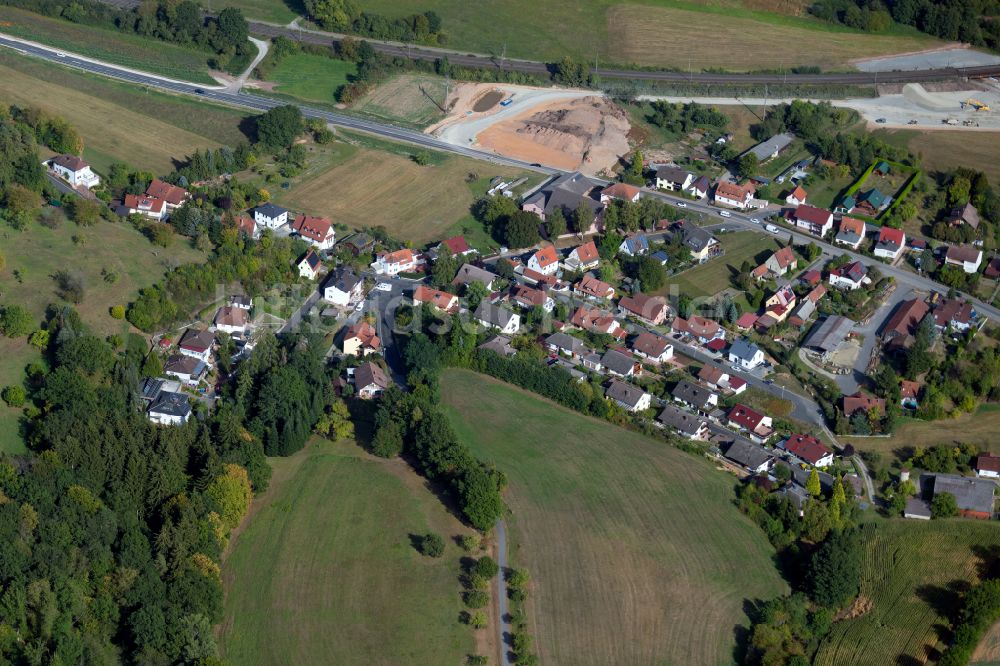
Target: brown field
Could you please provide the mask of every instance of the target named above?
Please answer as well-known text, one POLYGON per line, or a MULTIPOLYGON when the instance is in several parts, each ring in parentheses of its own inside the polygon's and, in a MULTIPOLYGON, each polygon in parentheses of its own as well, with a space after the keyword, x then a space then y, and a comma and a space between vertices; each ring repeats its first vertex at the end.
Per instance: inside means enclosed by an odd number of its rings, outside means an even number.
POLYGON ((919 447, 927 447, 939 444, 971 443, 991 452, 1000 453, 1000 438, 996 437, 1000 429, 1000 409, 995 405, 986 405, 973 414, 964 415, 958 418, 927 422, 908 418, 889 438, 850 438, 855 447, 861 450, 879 452, 885 457, 897 456, 908 448, 919 447))
POLYGON ((872 35, 839 31, 821 23, 773 16, 767 21, 751 16, 728 16, 722 9, 703 11, 626 4, 612 7, 607 11, 607 26, 611 56, 616 61, 658 66, 692 67, 695 71, 712 67, 756 69, 798 65, 838 66, 857 58, 920 50, 941 43, 929 37, 872 35))
POLYGON ((985 173, 992 183, 1000 183, 1000 132, 933 131, 917 133, 909 140, 908 145, 911 151, 922 156, 923 164, 930 170, 943 170, 963 166, 979 170, 985 173))
POLYGON ((375 117, 393 121, 401 121, 422 127, 426 126, 444 117, 442 108, 445 98, 445 79, 436 76, 414 74, 398 76, 377 87, 353 105, 352 109, 375 117))

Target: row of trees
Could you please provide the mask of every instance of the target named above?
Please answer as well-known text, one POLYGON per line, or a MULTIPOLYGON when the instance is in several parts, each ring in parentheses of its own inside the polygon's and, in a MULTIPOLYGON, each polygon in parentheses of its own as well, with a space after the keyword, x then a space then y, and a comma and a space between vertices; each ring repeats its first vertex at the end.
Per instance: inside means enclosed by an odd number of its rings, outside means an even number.
POLYGON ((392 19, 378 14, 363 11, 361 5, 353 0, 305 0, 304 5, 309 17, 324 28, 340 32, 349 32, 376 39, 409 42, 444 43, 445 37, 442 31, 442 23, 438 14, 432 10, 392 19))

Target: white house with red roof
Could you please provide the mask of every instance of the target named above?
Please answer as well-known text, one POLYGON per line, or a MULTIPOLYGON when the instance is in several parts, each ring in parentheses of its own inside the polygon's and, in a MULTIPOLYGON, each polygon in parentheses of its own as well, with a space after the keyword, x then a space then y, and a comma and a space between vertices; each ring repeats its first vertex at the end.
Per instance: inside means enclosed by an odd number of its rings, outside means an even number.
POLYGON ((123 207, 129 212, 126 214, 139 214, 154 220, 159 221, 163 220, 165 213, 165 201, 153 198, 143 195, 126 194, 123 199, 123 207))
POLYGON ((89 164, 78 156, 64 154, 53 157, 48 163, 49 168, 57 175, 74 187, 83 187, 91 189, 97 186, 100 182, 100 177, 93 172, 89 164))
POLYGON ((603 189, 600 194, 600 199, 601 203, 606 204, 614 199, 635 203, 639 200, 641 192, 641 188, 625 183, 618 182, 611 185, 603 189))
POLYGON ((651 296, 636 291, 636 294, 623 296, 618 303, 619 314, 626 316, 632 316, 652 326, 662 325, 666 320, 669 310, 664 298, 651 296))
POLYGON ((191 199, 191 194, 185 189, 158 179, 154 179, 147 188, 146 195, 153 198, 164 200, 167 213, 181 206, 186 202, 191 199))
POLYGON ((801 185, 797 185, 785 199, 786 203, 791 206, 799 206, 806 203, 807 197, 806 190, 801 185))
POLYGON ((555 303, 554 299, 548 296, 544 291, 523 285, 515 285, 511 291, 511 297, 513 301, 522 307, 528 309, 536 307, 540 307, 547 312, 551 312, 555 308, 555 303))
POLYGON ((982 454, 977 457, 976 470, 977 476, 984 478, 1000 479, 1000 457, 989 454, 982 454))
POLYGON ((689 334, 699 339, 704 345, 716 339, 725 339, 725 330, 716 322, 697 315, 692 315, 687 319, 680 317, 675 317, 671 327, 673 331, 689 334))
POLYGON ((748 208, 755 192, 755 188, 752 184, 740 185, 739 184, 723 181, 717 184, 714 197, 715 204, 744 210, 748 208))
POLYGON ((529 259, 527 266, 530 269, 544 275, 554 275, 558 270, 559 264, 557 252, 553 245, 548 245, 533 253, 529 259))
POLYGON ((464 236, 460 235, 443 240, 436 246, 435 250, 439 253, 446 248, 454 256, 464 257, 468 255, 478 253, 475 249, 470 248, 464 236))
POLYGON ((331 220, 327 218, 302 215, 297 215, 291 227, 295 233, 318 250, 326 250, 334 246, 335 234, 331 220))
POLYGON ((414 272, 423 262, 422 257, 409 248, 404 248, 393 252, 384 252, 377 255, 376 261, 371 264, 371 268, 378 274, 392 276, 404 272, 414 272))
POLYGON ((792 434, 780 445, 793 457, 806 464, 819 468, 831 466, 834 461, 834 453, 813 436, 806 434, 792 434))
POLYGON ((881 226, 874 250, 874 256, 893 261, 899 257, 905 248, 906 238, 905 234, 902 229, 896 229, 885 226, 881 226))
POLYGON ((771 417, 742 404, 736 404, 729 413, 727 419, 730 426, 739 428, 747 432, 750 439, 758 443, 762 443, 768 439, 774 434, 771 417))
POLYGON ((615 291, 611 285, 594 277, 589 274, 585 274, 573 287, 573 293, 579 296, 589 297, 601 299, 610 299, 614 297, 615 291))
POLYGON ((828 280, 831 285, 843 289, 854 290, 859 288, 871 280, 867 276, 867 270, 863 263, 859 261, 855 261, 833 269, 829 273, 828 280))
POLYGON ((564 262, 564 266, 569 270, 574 271, 586 271, 597 267, 600 262, 600 257, 594 241, 590 241, 573 249, 567 258, 564 262))
POLYGON ((459 300, 456 295, 421 285, 414 290, 413 297, 414 304, 419 306, 424 303, 428 303, 439 310, 452 314, 459 312, 459 300))
POLYGON ((822 237, 833 228, 833 215, 830 211, 807 205, 799 205, 794 212, 795 223, 798 228, 804 229, 815 235, 822 237))
POLYGON ((234 223, 238 232, 245 237, 255 240, 259 239, 261 233, 254 219, 246 215, 239 215, 234 219, 234 223))

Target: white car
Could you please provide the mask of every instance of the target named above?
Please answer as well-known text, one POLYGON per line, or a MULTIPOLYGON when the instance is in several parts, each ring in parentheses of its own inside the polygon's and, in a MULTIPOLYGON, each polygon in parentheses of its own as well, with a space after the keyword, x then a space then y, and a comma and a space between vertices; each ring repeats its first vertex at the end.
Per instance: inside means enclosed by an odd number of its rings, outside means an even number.
POLYGON ((379 291, 392 292, 392 284, 387 282, 381 282, 375 285, 375 289, 379 291))
POLYGON ((688 207, 687 203, 683 202, 676 202, 676 207, 681 208, 686 208, 688 207))
POLYGON ((721 210, 723 211, 719 211, 719 216, 727 218, 731 217, 731 213, 729 211, 721 210))
POLYGON ((761 220, 758 218, 751 218, 751 220, 750 220, 753 224, 757 224, 757 225, 761 224, 761 220))
POLYGON ((360 301, 355 308, 356 313, 357 312, 361 312, 364 310, 366 303, 365 301, 360 301))

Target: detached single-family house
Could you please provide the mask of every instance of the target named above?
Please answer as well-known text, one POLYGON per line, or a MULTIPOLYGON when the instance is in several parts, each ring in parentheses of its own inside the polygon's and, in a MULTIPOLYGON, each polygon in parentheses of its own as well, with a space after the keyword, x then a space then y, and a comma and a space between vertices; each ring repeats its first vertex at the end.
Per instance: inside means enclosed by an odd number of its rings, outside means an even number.
POLYGON ((800 461, 811 466, 820 468, 827 467, 833 464, 834 458, 833 452, 824 445, 816 438, 807 434, 791 434, 781 445, 787 452, 800 461))
POLYGON ((910 347, 914 341, 918 327, 929 311, 929 305, 922 299, 910 299, 900 303, 893 314, 881 328, 880 335, 887 348, 891 350, 906 349, 910 347))
POLYGON ((594 241, 590 241, 573 249, 567 258, 564 262, 564 266, 569 270, 576 272, 581 271, 587 271, 597 267, 600 262, 599 254, 594 241))
POLYGON ((634 317, 651 326, 658 326, 665 322, 669 309, 664 298, 647 295, 639 292, 629 296, 623 296, 618 303, 618 310, 621 315, 634 317))
POLYGON ((249 310, 227 305, 219 309, 214 320, 215 330, 231 334, 246 335, 249 319, 249 310))
POLYGON ((166 212, 165 203, 163 200, 149 197, 144 195, 126 194, 123 198, 123 208, 127 210, 127 214, 140 214, 151 219, 158 221, 163 220, 166 212))
POLYGON ((919 382, 902 379, 900 381, 900 403, 902 407, 910 409, 917 409, 919 406, 919 396, 922 387, 919 382))
POLYGON ((422 285, 418 285, 413 293, 413 301, 415 306, 419 306, 425 303, 428 303, 438 310, 444 312, 451 314, 456 314, 459 310, 459 300, 456 295, 422 285))
POLYGON ((342 265, 337 267, 327 279, 323 288, 323 294, 324 300, 341 307, 348 307, 358 302, 364 296, 364 280, 350 268, 342 265))
POLYGON ((594 277, 589 274, 585 274, 574 286, 573 291, 575 295, 603 299, 610 299, 614 297, 616 291, 609 284, 594 277))
POLYGON ((629 377, 640 374, 641 370, 635 360, 632 356, 610 348, 601 358, 601 365, 611 374, 620 377, 629 377))
POLYGON ((706 416, 718 406, 718 394, 707 388, 698 385, 686 380, 682 380, 675 387, 671 393, 672 398, 676 401, 706 416))
POLYGON ((561 176, 525 199, 522 204, 522 210, 534 213, 543 221, 558 208, 566 215, 570 214, 578 208, 581 203, 590 208, 594 215, 594 225, 583 233, 593 233, 598 230, 603 206, 595 195, 603 186, 597 181, 586 176, 578 171, 561 176))
POLYGON ((641 233, 636 233, 624 238, 617 251, 631 257, 647 254, 649 251, 649 245, 647 237, 641 233))
POLYGON ((544 342, 546 346, 551 352, 563 354, 571 358, 581 358, 592 351, 582 340, 571 335, 559 332, 551 335, 545 338, 544 342))
POLYGON ((606 204, 615 199, 633 203, 638 202, 641 192, 641 188, 625 183, 619 182, 611 185, 603 189, 600 194, 600 203, 606 204))
POLYGON ((716 389, 721 389, 725 383, 729 378, 729 374, 724 370, 707 362, 701 369, 698 374, 698 379, 710 387, 716 389))
POLYGON ((464 257, 478 253, 475 249, 470 248, 464 236, 459 235, 441 241, 435 248, 435 259, 446 249, 450 252, 452 256, 464 257))
POLYGON ((807 192, 801 185, 797 185, 786 197, 785 200, 788 205, 797 207, 806 203, 807 197, 807 192))
POLYGON ((164 364, 163 369, 164 374, 174 377, 186 384, 192 386, 197 386, 204 376, 207 370, 207 365, 203 360, 182 354, 177 354, 169 357, 164 364))
POLYGON ((165 201, 165 207, 168 214, 185 203, 190 200, 192 195, 185 189, 158 179, 154 179, 147 188, 146 195, 150 197, 165 201))
POLYGON ((261 234, 260 229, 253 218, 246 215, 240 215, 235 217, 233 221, 236 229, 239 234, 247 238, 254 240, 258 240, 261 234))
POLYGON ((229 304, 233 307, 246 310, 249 312, 253 306, 253 298, 247 295, 235 294, 229 298, 229 304))
POLYGON ((885 415, 886 404, 884 399, 874 397, 859 389, 857 392, 851 395, 845 395, 842 399, 842 407, 844 415, 849 418, 857 412, 860 411, 867 413, 873 410, 885 415))
POLYGON ((699 199, 705 199, 711 189, 711 182, 709 178, 703 175, 697 178, 691 185, 689 189, 690 193, 699 199))
POLYGON ((100 177, 93 172, 89 164, 78 156, 64 154, 53 157, 48 163, 49 167, 54 173, 74 187, 83 187, 89 189, 96 187, 100 182, 100 177))
POLYGON ((893 261, 898 258, 905 248, 906 236, 902 229, 895 229, 883 225, 880 229, 877 241, 874 250, 874 256, 893 261))
POLYGON ((764 279, 768 277, 778 277, 783 276, 797 268, 798 260, 792 247, 784 247, 770 255, 766 261, 753 272, 754 277, 760 279, 764 279))
POLYGON ((508 309, 495 304, 492 304, 484 300, 476 310, 474 317, 479 323, 488 328, 494 328, 498 329, 503 333, 509 335, 516 333, 519 329, 520 325, 520 316, 508 309))
POLYGON ((787 285, 780 288, 765 301, 765 309, 769 310, 777 306, 781 306, 787 309, 794 308, 797 298, 791 286, 787 285))
POLYGON ((747 432, 751 440, 757 443, 763 443, 774 434, 771 417, 763 414, 745 405, 737 404, 730 410, 727 418, 729 426, 739 428, 747 432))
POLYGON ((863 263, 859 261, 855 261, 831 270, 828 277, 828 281, 831 286, 842 289, 855 290, 861 287, 866 283, 870 281, 867 277, 867 269, 863 263))
POLYGON ((656 170, 656 188, 671 191, 686 192, 695 180, 694 174, 675 166, 662 166, 656 170))
POLYGON ((970 245, 950 245, 947 250, 944 263, 961 267, 963 271, 970 274, 978 271, 981 265, 983 253, 980 249, 970 245))
POLYGON ((322 261, 315 251, 311 249, 298 261, 297 266, 300 276, 308 280, 315 280, 322 267, 322 261))
POLYGON ((478 348, 483 349, 490 350, 504 357, 510 357, 516 355, 517 349, 512 346, 510 337, 498 335, 493 337, 489 340, 479 345, 478 348))
POLYGON ((302 215, 297 215, 292 225, 295 233, 308 242, 315 248, 319 250, 326 250, 333 247, 335 239, 335 232, 331 221, 327 218, 302 215))
POLYGON ((686 320, 680 317, 675 317, 671 327, 673 331, 692 335, 698 339, 702 344, 706 344, 716 339, 725 339, 725 330, 716 322, 697 315, 692 315, 686 320))
POLYGON ((794 215, 796 227, 806 230, 815 235, 822 237, 832 229, 833 221, 833 215, 830 211, 807 205, 800 205, 794 210, 794 215))
POLYGON ((842 217, 839 225, 839 229, 835 239, 835 243, 849 247, 854 250, 858 250, 866 235, 866 226, 864 221, 855 218, 847 217, 842 217))
POLYGON ((555 303, 554 299, 548 296, 544 291, 523 285, 515 285, 511 291, 511 297, 514 302, 526 309, 530 309, 538 306, 547 312, 551 312, 555 308, 555 303))
POLYGON ((356 368, 353 375, 355 388, 355 394, 362 399, 370 399, 379 396, 391 386, 391 381, 386 374, 382 367, 372 362, 366 362, 356 368))
POLYGON ((178 344, 181 354, 196 358, 208 364, 211 355, 211 351, 215 341, 214 333, 206 329, 201 330, 195 329, 187 329, 181 338, 178 344))
POLYGON ((276 229, 287 224, 288 220, 289 210, 269 202, 256 207, 253 211, 253 219, 257 225, 270 229, 276 229))
POLYGON ((718 240, 708 231, 694 224, 681 220, 674 225, 673 234, 680 234, 682 244, 691 254, 691 259, 699 263, 703 263, 720 252, 721 246, 718 240))
POLYGON ((376 260, 371 264, 371 268, 379 275, 393 276, 405 272, 414 272, 423 262, 423 257, 407 247, 393 252, 386 252, 378 254, 376 260))
POLYGON ((374 327, 366 321, 362 320, 352 325, 345 330, 342 343, 342 350, 344 355, 362 357, 381 352, 381 341, 374 327))
POLYGON ((626 337, 626 332, 616 318, 609 313, 596 308, 590 308, 580 305, 570 318, 570 324, 584 330, 599 334, 607 334, 620 340, 626 337))
POLYGON ((724 454, 725 458, 737 464, 753 474, 761 474, 771 470, 776 458, 766 449, 757 444, 740 439, 736 439, 729 445, 724 454))
POLYGON ((636 385, 614 379, 612 379, 605 392, 606 397, 626 410, 633 413, 643 411, 650 407, 651 396, 636 385))
POLYGON ((977 457, 976 468, 977 477, 985 478, 1000 479, 1000 457, 989 454, 982 454, 977 457))
POLYGON ((745 370, 752 370, 764 363, 765 359, 763 351, 754 344, 749 343, 742 339, 738 339, 731 344, 728 353, 728 357, 729 361, 745 370))
POLYGON ((549 245, 540 249, 531 255, 526 267, 543 275, 554 275, 558 270, 559 263, 556 249, 553 245, 549 245))
POLYGON ((977 230, 980 223, 980 217, 976 208, 971 203, 967 203, 962 206, 957 207, 951 210, 948 219, 948 223, 952 226, 960 226, 964 224, 969 226, 977 230))
POLYGON ((970 328, 976 315, 972 305, 966 301, 957 299, 941 299, 933 310, 935 325, 939 330, 944 330, 949 327, 957 331, 965 331, 970 328))
POLYGON ((708 436, 707 420, 701 416, 668 404, 664 406, 663 410, 657 417, 657 421, 667 429, 671 430, 684 437, 695 440, 705 440, 708 436))
POLYGON ((741 185, 725 181, 721 181, 716 186, 714 201, 716 205, 746 210, 750 206, 750 202, 757 189, 751 184, 741 185))
POLYGON ((466 286, 472 282, 480 282, 488 291, 492 288, 493 282, 497 277, 494 273, 470 264, 466 263, 459 270, 456 276, 452 281, 452 285, 459 286, 466 286))
POLYGON ((662 363, 672 358, 673 354, 673 347, 667 339, 650 332, 642 332, 631 342, 631 347, 634 354, 655 363, 662 363))
POLYGON ((180 392, 160 391, 149 407, 147 414, 150 421, 160 425, 181 425, 188 422, 192 413, 190 403, 187 396, 180 392))

